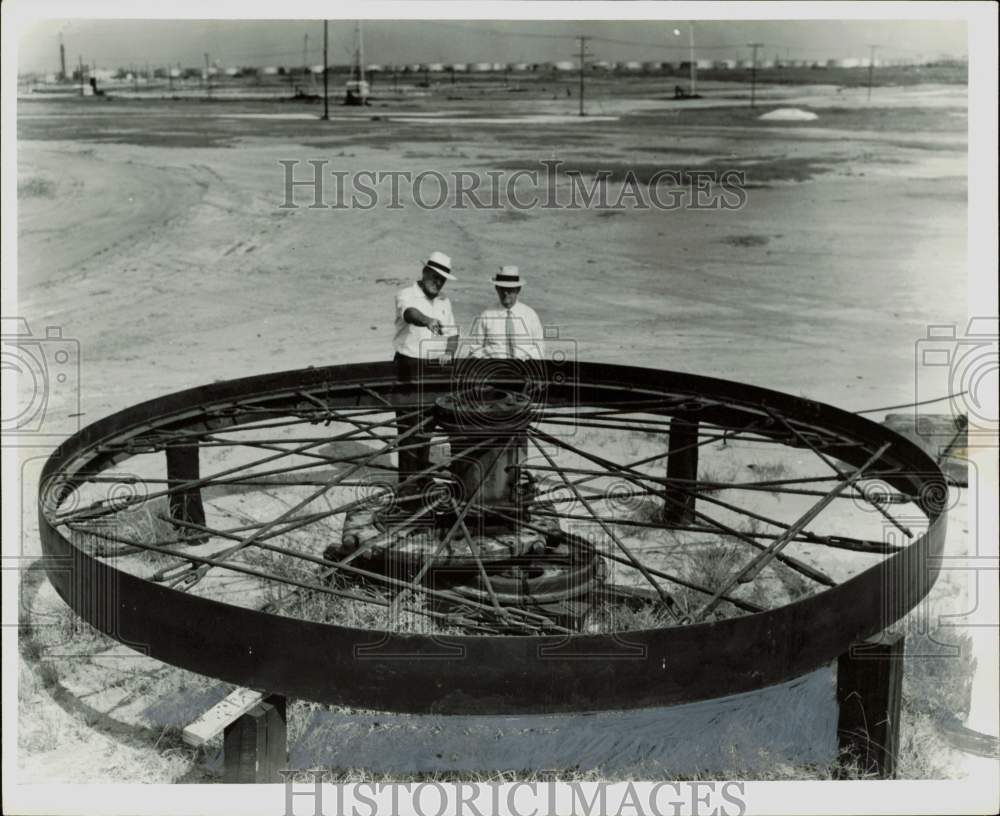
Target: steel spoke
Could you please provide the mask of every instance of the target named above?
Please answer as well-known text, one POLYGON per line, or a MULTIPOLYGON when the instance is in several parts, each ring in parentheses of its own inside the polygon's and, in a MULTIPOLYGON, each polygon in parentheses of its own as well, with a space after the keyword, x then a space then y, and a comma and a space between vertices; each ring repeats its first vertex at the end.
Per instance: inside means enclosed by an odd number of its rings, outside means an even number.
MULTIPOLYGON (((642 488, 647 486, 639 480, 660 481, 633 470, 625 470, 615 463, 581 450, 542 431, 536 430, 532 432, 556 445, 564 448, 603 467, 615 469, 620 477, 642 488)), ((777 557, 785 564, 813 580, 828 586, 835 586, 835 581, 823 572, 791 556, 781 554, 777 557)), ((764 549, 761 544, 741 531, 723 523, 701 511, 695 510, 694 515, 715 527, 717 532, 722 532, 738 539, 757 549, 764 549)), ((679 504, 681 503, 664 493, 663 499, 679 504)))
MULTIPOLYGON (((842 481, 849 477, 833 462, 825 456, 813 445, 792 425, 779 415, 777 418, 804 444, 818 456, 830 469, 834 471, 842 481)), ((865 493, 852 485, 853 495, 862 498, 872 506, 906 536, 913 539, 913 532, 899 522, 877 502, 872 501, 865 493)))
MULTIPOLYGON (((654 578, 646 566, 642 563, 610 528, 597 516, 591 505, 579 490, 566 479, 562 477, 564 481, 606 533, 625 554, 632 563, 653 587, 667 611, 676 619, 675 601, 660 585, 654 578)), ((529 437, 537 450, 555 467, 555 462, 539 443, 533 433, 529 433, 529 437)))
POLYGON ((890 443, 885 443, 859 468, 844 480, 835 485, 827 495, 819 501, 788 528, 787 532, 772 543, 768 548, 753 559, 727 580, 724 584, 701 609, 691 615, 691 622, 701 621, 717 606, 722 594, 729 591, 739 583, 750 582, 790 541, 820 514, 836 495, 847 489, 860 478, 866 469, 881 457, 890 446, 890 443))
MULTIPOLYGON (((264 533, 273 527, 333 488, 344 478, 348 477, 365 466, 367 461, 363 460, 339 477, 334 477, 328 484, 321 487, 311 493, 275 519, 269 522, 248 538, 219 554, 219 558, 224 559, 237 552, 253 544, 264 533)), ((201 579, 208 570, 203 567, 199 567, 186 574, 173 579, 172 587, 182 583, 188 588, 201 579)), ((430 421, 429 417, 418 422, 408 431, 397 438, 397 442, 420 431, 430 421)), ((387 445, 386 447, 371 454, 368 458, 373 459, 394 451, 397 445, 387 445)))

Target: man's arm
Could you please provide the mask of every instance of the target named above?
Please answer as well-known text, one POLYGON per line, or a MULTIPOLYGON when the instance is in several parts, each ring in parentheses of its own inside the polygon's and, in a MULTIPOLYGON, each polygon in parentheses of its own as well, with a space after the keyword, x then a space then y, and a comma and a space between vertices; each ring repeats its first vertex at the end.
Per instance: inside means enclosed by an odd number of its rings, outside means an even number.
POLYGON ((441 322, 436 319, 426 315, 416 308, 411 306, 407 308, 403 311, 403 319, 406 323, 417 326, 428 328, 433 334, 443 334, 443 328, 441 322))

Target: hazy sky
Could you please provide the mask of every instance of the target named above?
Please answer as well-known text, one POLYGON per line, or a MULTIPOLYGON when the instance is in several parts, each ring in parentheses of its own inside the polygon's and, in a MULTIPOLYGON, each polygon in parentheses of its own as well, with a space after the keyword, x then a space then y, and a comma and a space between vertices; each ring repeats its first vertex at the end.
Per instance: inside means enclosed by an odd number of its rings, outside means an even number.
MULTIPOLYGON (((215 21, 53 20, 33 25, 20 36, 18 72, 53 72, 58 70, 58 37, 61 32, 70 66, 80 58, 104 68, 137 64, 202 66, 205 52, 222 65, 302 65, 304 38, 308 33, 309 64, 322 62, 322 21, 215 21)), ((594 59, 679 61, 687 58, 688 22, 580 21, 372 21, 364 23, 365 62, 374 63, 505 61, 541 62, 572 58, 578 47, 574 37, 580 33, 596 38, 587 46, 594 59)), ((749 56, 748 41, 765 42, 761 58, 821 59, 840 56, 866 56, 869 42, 880 45, 879 53, 887 57, 964 56, 968 53, 965 22, 880 20, 813 20, 805 21, 707 21, 694 23, 699 58, 733 58, 749 56)), ((330 64, 347 63, 353 51, 354 23, 349 21, 330 22, 330 64)))

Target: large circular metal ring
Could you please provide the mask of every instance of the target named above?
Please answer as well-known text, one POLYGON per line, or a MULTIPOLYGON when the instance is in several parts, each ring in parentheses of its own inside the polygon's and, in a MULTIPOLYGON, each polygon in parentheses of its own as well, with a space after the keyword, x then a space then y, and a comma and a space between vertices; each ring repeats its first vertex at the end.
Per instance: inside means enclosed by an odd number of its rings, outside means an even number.
MULTIPOLYGON (((414 394, 414 383, 400 383, 390 362, 297 370, 214 383, 136 405, 89 425, 62 444, 43 467, 38 516, 48 576, 62 598, 83 618, 121 642, 165 662, 240 685, 315 701, 397 711, 456 713, 534 713, 662 706, 752 690, 799 676, 831 661, 860 639, 870 637, 905 615, 925 596, 937 577, 947 521, 943 501, 925 503, 910 540, 878 550, 883 557, 848 579, 784 606, 717 620, 606 634, 453 635, 385 632, 293 618, 148 580, 74 542, 67 529, 66 510, 80 486, 143 451, 162 452, 167 444, 203 444, 213 434, 266 418, 309 415, 320 429, 329 411, 395 411, 414 394)), ((761 388, 682 373, 613 365, 538 363, 547 417, 572 417, 577 405, 594 409, 633 406, 651 417, 695 419, 719 430, 723 440, 750 428, 759 438, 806 450, 810 440, 820 440, 823 455, 856 469, 868 464, 882 482, 910 498, 934 494, 946 483, 937 465, 918 447, 881 426, 836 408, 761 388)), ((420 384, 423 399, 432 401, 454 390, 447 370, 429 374, 420 384)))

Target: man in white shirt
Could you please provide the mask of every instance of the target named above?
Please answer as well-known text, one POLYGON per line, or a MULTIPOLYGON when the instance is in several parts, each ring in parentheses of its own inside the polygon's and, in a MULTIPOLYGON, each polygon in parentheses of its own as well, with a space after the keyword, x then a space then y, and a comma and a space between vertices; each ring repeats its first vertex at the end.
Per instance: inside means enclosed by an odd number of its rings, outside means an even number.
MULTIPOLYGON (((443 253, 434 251, 423 265, 420 280, 398 291, 396 297, 394 359, 398 381, 419 383, 424 366, 454 352, 459 337, 450 302, 441 292, 446 282, 455 278, 451 273, 451 259, 443 253)), ((397 455, 400 482, 429 467, 430 423, 401 442, 403 446, 421 445, 413 450, 400 450, 397 455)), ((404 433, 431 416, 430 410, 421 410, 415 416, 412 405, 397 408, 397 420, 400 433, 404 433)), ((419 492, 429 481, 425 478, 405 486, 401 493, 412 495, 419 492)), ((420 395, 418 387, 411 403, 419 400, 420 395)))
POLYGON ((544 353, 543 327, 537 313, 530 307, 518 300, 523 283, 517 266, 501 266, 493 281, 499 300, 499 306, 483 310, 473 327, 471 356, 481 358, 531 360, 542 360, 544 353))

